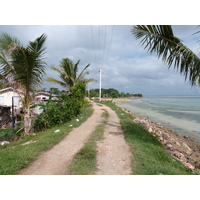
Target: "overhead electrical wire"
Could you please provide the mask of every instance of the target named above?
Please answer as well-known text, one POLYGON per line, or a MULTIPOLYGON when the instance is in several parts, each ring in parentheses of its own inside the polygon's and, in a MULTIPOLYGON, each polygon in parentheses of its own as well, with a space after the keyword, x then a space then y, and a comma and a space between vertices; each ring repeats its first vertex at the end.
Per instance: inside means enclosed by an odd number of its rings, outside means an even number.
POLYGON ((93 46, 94 52, 95 62, 97 66, 97 60, 95 46, 94 39, 94 35, 92 26, 91 24, 91 30, 92 36, 93 46))
POLYGON ((94 33, 92 26, 91 27, 92 38, 93 44, 94 53, 96 65, 97 65, 99 70, 100 76, 99 96, 99 98, 100 102, 101 100, 101 76, 102 70, 104 66, 107 62, 108 57, 110 50, 112 40, 113 36, 114 29, 114 25, 113 24, 110 40, 108 46, 107 55, 106 52, 106 48, 107 30, 107 26, 105 26, 104 39, 104 40, 101 40, 101 26, 99 24, 98 29, 98 34, 97 32, 98 37, 97 39, 98 47, 95 48, 95 44, 94 33), (104 41, 104 42, 101 48, 101 41, 103 42, 104 41), (106 53, 106 57, 105 55, 106 53))
POLYGON ((96 30, 96 34, 94 30, 93 31, 93 26, 91 24, 91 32, 93 45, 95 61, 97 66, 99 67, 103 67, 107 62, 110 51, 110 49, 112 41, 114 29, 114 24, 112 27, 110 39, 110 41, 108 41, 108 26, 106 25, 104 30, 100 27, 103 25, 98 25, 97 29, 96 30), (95 44, 95 40, 96 38, 96 42, 95 44), (107 53, 106 51, 107 49, 107 53))
POLYGON ((107 63, 108 56, 109 54, 112 41, 114 29, 114 25, 113 25, 111 34, 110 41, 108 48, 107 57, 106 55, 105 63, 107 63))

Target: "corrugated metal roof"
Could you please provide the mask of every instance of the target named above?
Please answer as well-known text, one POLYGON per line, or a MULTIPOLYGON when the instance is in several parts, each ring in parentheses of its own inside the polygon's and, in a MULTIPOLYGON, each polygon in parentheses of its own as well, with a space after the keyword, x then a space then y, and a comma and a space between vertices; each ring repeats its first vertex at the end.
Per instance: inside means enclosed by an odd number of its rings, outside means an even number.
POLYGON ((0 93, 8 90, 13 90, 13 88, 11 87, 7 88, 5 88, 0 90, 0 93))

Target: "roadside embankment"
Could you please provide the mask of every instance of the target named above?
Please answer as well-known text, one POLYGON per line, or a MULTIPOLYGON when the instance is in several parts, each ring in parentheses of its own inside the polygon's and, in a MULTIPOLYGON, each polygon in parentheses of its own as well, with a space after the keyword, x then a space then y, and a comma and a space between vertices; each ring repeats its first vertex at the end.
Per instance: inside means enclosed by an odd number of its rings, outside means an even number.
POLYGON ((200 146, 197 144, 193 142, 193 138, 187 137, 182 137, 175 132, 161 125, 162 124, 152 122, 148 119, 142 118, 124 109, 122 109, 128 113, 133 115, 135 119, 133 119, 134 122, 141 125, 156 137, 158 137, 159 141, 163 144, 165 148, 170 155, 178 160, 184 164, 184 165, 192 170, 196 169, 196 170, 200 171, 200 146))
POLYGON ((132 171, 134 175, 185 175, 198 174, 198 171, 190 168, 184 165, 177 159, 171 156, 166 150, 165 146, 159 140, 158 136, 156 136, 151 132, 149 132, 145 126, 133 121, 137 118, 130 114, 130 112, 120 109, 118 106, 108 101, 103 103, 107 104, 106 105, 111 107, 117 114, 120 119, 120 123, 125 136, 125 139, 128 144, 133 155, 132 160, 132 171))

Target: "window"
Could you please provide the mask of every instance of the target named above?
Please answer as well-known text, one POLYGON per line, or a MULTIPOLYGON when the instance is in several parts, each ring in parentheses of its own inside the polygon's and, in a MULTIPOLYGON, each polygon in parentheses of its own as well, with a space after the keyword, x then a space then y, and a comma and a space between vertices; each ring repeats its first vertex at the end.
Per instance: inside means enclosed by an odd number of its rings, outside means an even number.
POLYGON ((4 105, 4 97, 2 96, 0 96, 0 104, 3 105, 4 105))

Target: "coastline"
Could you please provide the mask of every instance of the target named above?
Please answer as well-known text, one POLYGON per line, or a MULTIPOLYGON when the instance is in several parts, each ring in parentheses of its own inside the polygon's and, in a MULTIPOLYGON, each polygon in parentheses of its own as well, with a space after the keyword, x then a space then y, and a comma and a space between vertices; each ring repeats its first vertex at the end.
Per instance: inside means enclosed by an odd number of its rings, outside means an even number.
POLYGON ((128 98, 129 97, 125 97, 123 98, 117 98, 111 99, 112 101, 113 102, 117 104, 121 104, 131 102, 136 98, 132 97, 128 98))
POLYGON ((119 107, 126 112, 132 115, 135 119, 133 120, 134 122, 139 124, 144 127, 156 137, 158 137, 159 141, 163 144, 165 148, 170 155, 184 164, 184 165, 192 170, 196 170, 200 171, 200 145, 196 144, 193 140, 195 139, 191 137, 183 137, 174 131, 171 130, 158 123, 152 122, 148 119, 140 117, 121 107, 120 106, 119 104, 130 102, 134 100, 134 98, 120 98, 118 99, 114 99, 113 102, 119 107))

